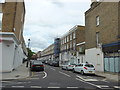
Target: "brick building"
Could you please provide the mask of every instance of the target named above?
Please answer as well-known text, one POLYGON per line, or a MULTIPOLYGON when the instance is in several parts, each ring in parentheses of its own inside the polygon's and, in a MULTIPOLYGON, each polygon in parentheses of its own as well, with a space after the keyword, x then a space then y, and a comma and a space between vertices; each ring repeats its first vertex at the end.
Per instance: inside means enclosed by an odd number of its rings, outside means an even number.
POLYGON ((91 5, 90 9, 85 12, 85 29, 86 45, 85 43, 86 49, 85 51, 86 55, 86 61, 93 63, 95 66, 97 71, 104 71, 115 72, 119 72, 118 66, 120 65, 120 61, 118 60, 120 57, 119 58, 119 53, 120 39, 120 33, 118 33, 120 30, 120 2, 93 2, 91 5))
POLYGON ((84 54, 85 50, 84 52, 85 48, 85 27, 83 26, 77 25, 75 26, 71 29, 64 35, 61 37, 61 47, 60 60, 61 64, 65 64, 63 63, 70 61, 72 63, 77 63, 84 62, 84 56, 85 52, 84 54))
POLYGON ((2 62, 2 72, 7 72, 11 71, 16 68, 20 65, 22 64, 23 60, 27 58, 27 50, 25 44, 24 38, 23 35, 23 31, 25 15, 25 7, 24 2, 4 2, 7 0, 2 0, 4 1, 0 2, 0 37, 2 41, 0 44, 1 49, 0 51, 2 52, 0 52, 2 56, 1 60, 2 62), (7 61, 7 65, 6 63, 7 61))

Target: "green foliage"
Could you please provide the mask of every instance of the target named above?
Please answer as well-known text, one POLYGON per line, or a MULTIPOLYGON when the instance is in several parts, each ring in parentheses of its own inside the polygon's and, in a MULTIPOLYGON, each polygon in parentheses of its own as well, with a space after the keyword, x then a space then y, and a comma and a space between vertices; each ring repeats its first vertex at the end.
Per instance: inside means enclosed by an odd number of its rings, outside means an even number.
POLYGON ((29 61, 34 53, 35 55, 35 52, 33 52, 28 48, 27 47, 28 55, 28 56, 29 61))

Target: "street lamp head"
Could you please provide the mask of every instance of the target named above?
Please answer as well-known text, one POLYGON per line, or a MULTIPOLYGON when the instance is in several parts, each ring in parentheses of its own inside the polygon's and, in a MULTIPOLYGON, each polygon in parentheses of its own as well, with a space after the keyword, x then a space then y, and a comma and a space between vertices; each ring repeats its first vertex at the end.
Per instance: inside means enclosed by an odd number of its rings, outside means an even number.
POLYGON ((27 40, 30 41, 30 39, 27 40))

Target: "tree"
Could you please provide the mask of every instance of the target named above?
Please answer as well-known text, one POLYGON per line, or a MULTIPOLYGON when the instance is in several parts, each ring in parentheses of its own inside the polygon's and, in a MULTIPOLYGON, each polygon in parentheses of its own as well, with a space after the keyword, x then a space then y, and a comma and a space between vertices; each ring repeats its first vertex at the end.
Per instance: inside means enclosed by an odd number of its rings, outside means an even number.
POLYGON ((30 60, 34 53, 35 55, 35 52, 33 52, 28 48, 27 47, 28 55, 28 59, 30 60))

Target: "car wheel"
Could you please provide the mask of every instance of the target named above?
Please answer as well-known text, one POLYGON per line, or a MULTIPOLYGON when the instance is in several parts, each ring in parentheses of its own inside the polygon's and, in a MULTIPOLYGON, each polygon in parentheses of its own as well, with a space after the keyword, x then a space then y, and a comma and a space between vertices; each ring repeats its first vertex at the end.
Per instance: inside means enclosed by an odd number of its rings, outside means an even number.
POLYGON ((84 71, 82 69, 81 74, 84 75, 84 71))

